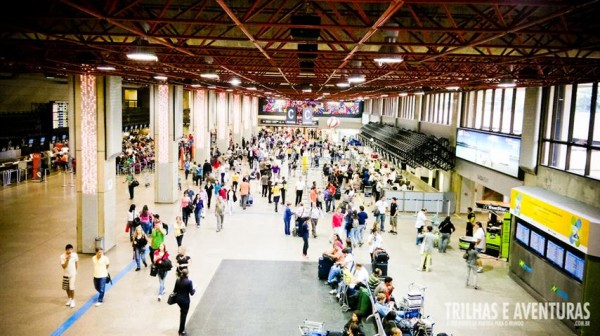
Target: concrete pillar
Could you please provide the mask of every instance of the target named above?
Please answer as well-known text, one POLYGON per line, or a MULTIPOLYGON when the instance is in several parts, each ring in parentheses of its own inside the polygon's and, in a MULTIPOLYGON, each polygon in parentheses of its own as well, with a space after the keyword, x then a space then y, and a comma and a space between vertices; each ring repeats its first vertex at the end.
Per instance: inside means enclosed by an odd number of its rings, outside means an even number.
POLYGON ((161 84, 151 87, 155 94, 151 94, 153 109, 155 121, 154 134, 156 151, 155 160, 156 164, 155 181, 155 203, 172 203, 176 202, 178 198, 177 181, 178 176, 177 172, 178 158, 178 140, 181 136, 183 131, 182 110, 183 88, 180 86, 170 86, 166 84, 161 84))
POLYGON ((231 112, 232 112, 232 116, 231 121, 233 133, 233 139, 234 143, 241 144, 242 134, 243 132, 241 122, 241 99, 240 95, 235 94, 237 95, 233 95, 232 100, 233 100, 231 112))
POLYGON ((207 90, 194 90, 190 110, 190 115, 194 117, 190 120, 193 120, 195 155, 195 161, 200 164, 204 163, 204 161, 209 159, 210 153, 210 135, 208 125, 207 96, 207 90))
POLYGON ((252 97, 251 100, 252 101, 251 106, 251 112, 250 110, 252 123, 251 130, 251 134, 255 134, 257 133, 258 125, 258 97, 252 97))
POLYGON ((539 135, 541 113, 541 103, 542 89, 538 87, 526 88, 524 107, 524 112, 523 117, 519 166, 526 172, 534 174, 537 168, 539 135))
POLYGON ((248 96, 244 95, 242 101, 242 112, 243 136, 247 141, 251 138, 252 134, 252 124, 251 107, 252 109, 251 102, 251 98, 248 96))
POLYGON ((217 125, 216 129, 217 133, 217 147, 221 153, 227 152, 229 136, 229 131, 227 119, 228 111, 228 105, 227 94, 224 92, 220 92, 217 94, 216 115, 216 121, 217 125))
POLYGON ((70 87, 70 95, 75 111, 74 137, 76 145, 75 150, 75 157, 77 161, 76 187, 77 193, 77 251, 83 253, 95 253, 96 237, 102 237, 104 250, 108 250, 116 245, 116 226, 122 227, 111 220, 116 205, 116 178, 115 155, 121 151, 122 107, 122 83, 120 77, 99 77, 89 74, 75 76, 70 87))

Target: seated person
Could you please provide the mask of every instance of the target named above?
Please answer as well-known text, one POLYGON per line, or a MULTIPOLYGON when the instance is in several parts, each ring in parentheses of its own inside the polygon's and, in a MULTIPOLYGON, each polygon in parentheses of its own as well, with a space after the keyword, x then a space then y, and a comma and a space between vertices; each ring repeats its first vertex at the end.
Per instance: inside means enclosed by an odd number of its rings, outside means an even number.
POLYGON ((392 335, 392 329, 397 328, 397 324, 396 323, 397 319, 397 315, 395 311, 391 309, 383 319, 382 322, 384 329, 386 335, 392 335))
POLYGON ((382 273, 381 269, 378 268, 377 267, 369 277, 368 281, 368 285, 371 290, 372 291, 376 290, 375 289, 381 282, 380 277, 381 279, 382 273))
POLYGON ((393 280, 392 278, 388 276, 389 277, 385 277, 383 282, 381 283, 375 288, 374 293, 375 297, 377 297, 377 295, 381 293, 385 294, 386 298, 386 302, 388 302, 393 301, 391 295, 394 289, 393 282, 392 284, 393 280))
MULTIPOLYGON (((347 268, 351 272, 353 271, 353 267, 354 259, 349 249, 346 248, 342 250, 342 256, 335 261, 329 272, 328 279, 328 284, 336 285, 339 281, 339 277, 342 273, 342 268, 347 268)), ((334 294, 338 291, 334 289, 329 294, 334 294)))
POLYGON ((358 263, 357 262, 352 273, 349 267, 343 267, 341 273, 341 277, 343 281, 339 281, 338 284, 337 289, 330 291, 331 295, 337 293, 338 299, 341 295, 343 290, 346 290, 349 297, 355 294, 357 289, 362 285, 366 285, 369 276, 368 271, 364 268, 362 264, 358 263), (346 285, 348 286, 342 286, 342 283, 346 285))
POLYGON ((384 293, 380 293, 376 295, 376 301, 375 305, 376 309, 380 316, 380 317, 385 318, 391 311, 395 312, 396 316, 396 323, 399 324, 404 317, 404 312, 400 311, 397 311, 395 307, 393 302, 386 303, 386 297, 384 293))
POLYGON ((355 312, 359 318, 365 318, 372 313, 371 300, 369 292, 363 283, 356 285, 355 289, 357 290, 358 300, 357 308, 355 312))
POLYGON ((362 336, 366 334, 362 331, 362 324, 360 320, 360 319, 356 313, 353 313, 351 317, 347 323, 345 324, 344 329, 346 335, 362 336))

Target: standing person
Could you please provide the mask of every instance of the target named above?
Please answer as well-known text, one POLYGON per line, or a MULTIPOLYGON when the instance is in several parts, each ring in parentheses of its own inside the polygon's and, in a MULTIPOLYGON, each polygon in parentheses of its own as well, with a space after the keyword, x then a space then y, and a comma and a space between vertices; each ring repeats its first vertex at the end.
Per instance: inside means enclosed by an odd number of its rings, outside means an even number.
POLYGON ((203 173, 203 178, 205 179, 209 176, 212 171, 212 167, 208 160, 205 160, 205 164, 204 162, 202 169, 203 173))
POLYGON ((417 218, 415 223, 415 227, 417 231, 416 244, 416 245, 420 245, 423 239, 422 234, 423 228, 428 220, 427 216, 426 215, 427 210, 426 208, 422 208, 417 214, 417 218))
POLYGON ((365 210, 364 206, 360 205, 359 208, 360 211, 357 214, 359 228, 358 226, 358 235, 359 246, 360 248, 363 244, 364 240, 364 232, 366 228, 366 220, 368 219, 368 215, 365 210))
POLYGON ((180 276, 183 270, 188 270, 188 268, 191 263, 191 257, 186 254, 186 248, 182 246, 181 245, 178 249, 178 253, 175 258, 177 265, 176 272, 178 277, 179 276, 180 276))
POLYGON ((140 225, 135 229, 135 233, 133 239, 132 246, 134 251, 136 264, 137 266, 135 271, 140 271, 140 262, 142 261, 145 267, 147 267, 145 256, 145 249, 148 242, 148 238, 146 234, 145 234, 142 229, 140 225))
POLYGON ((237 199, 236 192, 230 188, 229 188, 226 193, 226 209, 230 216, 231 215, 233 214, 233 205, 236 201, 237 199))
POLYGON ((189 160, 186 160, 184 163, 184 171, 185 177, 186 183, 190 172, 190 169, 191 165, 189 160))
POLYGON ((64 305, 74 308, 75 306, 75 285, 76 275, 78 267, 78 263, 79 259, 77 253, 73 252, 73 245, 68 243, 65 247, 65 253, 61 254, 60 259, 61 265, 64 271, 63 273, 62 288, 65 290, 68 297, 68 302, 64 305))
POLYGON ((298 235, 302 237, 303 241, 303 257, 308 260, 308 252, 309 244, 310 226, 307 220, 303 220, 300 225, 298 235))
POLYGON ((243 177, 241 185, 240 183, 240 191, 241 205, 244 210, 245 210, 247 205, 248 199, 250 192, 250 185, 247 178, 243 177))
POLYGON ((284 212, 284 218, 283 216, 284 222, 284 231, 285 235, 289 236, 291 234, 290 231, 290 226, 291 220, 293 216, 294 215, 292 210, 291 209, 291 204, 289 201, 286 205, 284 212))
POLYGON ((272 195, 274 204, 275 204, 275 212, 278 212, 278 206, 280 198, 282 187, 282 186, 277 183, 279 182, 274 182, 273 187, 272 185, 270 194, 272 195))
POLYGON ((180 277, 176 280, 173 292, 176 293, 176 298, 175 300, 180 309, 180 319, 178 332, 180 336, 188 335, 185 330, 185 326, 187 315, 189 310, 190 302, 190 295, 194 295, 196 292, 191 280, 188 279, 188 272, 187 268, 181 271, 180 277))
POLYGON ((272 202, 272 191, 273 181, 271 176, 269 176, 267 188, 268 202, 270 205, 272 202))
POLYGON ((180 216, 176 216, 176 221, 174 225, 174 234, 177 242, 177 246, 180 247, 181 246, 185 231, 185 226, 180 216))
POLYGON ((206 192, 207 196, 207 208, 210 209, 211 201, 214 187, 212 182, 211 179, 208 179, 206 184, 204 188, 206 192))
POLYGON ((369 253, 371 257, 372 260, 373 257, 373 253, 374 251, 383 247, 383 239, 376 226, 371 231, 371 233, 368 239, 369 251, 369 253))
POLYGON ((225 202, 222 197, 218 196, 216 198, 215 210, 215 214, 217 221, 217 227, 216 231, 219 232, 222 230, 223 226, 224 217, 225 211, 225 202))
POLYGON ((191 202, 194 204, 194 214, 196 225, 197 228, 201 227, 200 226, 202 214, 203 204, 200 193, 197 193, 194 198, 195 199, 191 202))
POLYGON ((344 217, 341 207, 339 207, 333 215, 332 218, 332 229, 333 235, 337 234, 338 236, 342 236, 342 225, 344 217))
POLYGON ((440 223, 439 227, 439 231, 441 235, 441 240, 439 246, 439 252, 442 253, 446 253, 446 251, 450 238, 451 234, 455 231, 455 228, 453 224, 450 219, 450 216, 448 216, 440 223))
POLYGON ((188 207, 191 202, 191 200, 188 194, 187 189, 183 193, 183 195, 180 202, 181 212, 182 216, 181 217, 185 226, 187 226, 188 220, 191 213, 189 208, 188 207))
POLYGON ((284 176, 283 178, 282 176, 281 181, 281 187, 282 185, 281 192, 281 203, 282 205, 286 204, 285 197, 287 189, 287 182, 284 176))
POLYGON ((478 289, 477 281, 479 270, 478 263, 479 265, 479 258, 477 250, 475 248, 475 243, 471 242, 468 249, 463 256, 466 261, 467 269, 467 273, 466 286, 468 287, 469 285, 471 273, 473 274, 474 282, 474 289, 478 289))
POLYGON ((237 171, 234 171, 234 172, 231 179, 232 181, 232 187, 233 191, 237 191, 238 186, 239 184, 239 180, 240 176, 237 171))
POLYGON ((92 257, 93 267, 93 276, 94 286, 96 290, 99 294, 97 301, 95 305, 98 306, 102 305, 104 299, 105 291, 105 286, 107 281, 108 275, 108 270, 110 263, 109 258, 104 255, 103 248, 96 248, 96 253, 94 257, 92 257))
POLYGON ((302 176, 299 176, 299 178, 297 182, 296 183, 296 193, 295 206, 299 206, 297 205, 300 204, 302 200, 303 191, 305 186, 302 176))
POLYGON ((310 215, 311 227, 312 234, 314 238, 317 238, 317 232, 316 230, 319 218, 320 218, 324 217, 322 211, 313 203, 311 203, 310 215))
MULTIPOLYGON (((475 248, 478 254, 485 252, 486 248, 486 235, 481 222, 477 221, 476 223, 477 229, 474 235, 475 240, 476 238, 475 248)), ((480 259, 478 259, 478 263, 479 267, 478 266, 477 272, 480 273, 483 271, 482 265, 480 259)))
POLYGON ((131 204, 128 211, 127 218, 127 224, 129 228, 130 239, 130 243, 133 239, 133 236, 135 228, 134 223, 135 218, 139 217, 136 211, 136 206, 135 204, 131 204))
POLYGON ((146 234, 150 234, 152 229, 152 225, 151 225, 153 213, 149 211, 148 205, 144 205, 142 210, 141 210, 139 215, 141 224, 143 229, 146 234))
POLYGON ((267 174, 262 174, 261 178, 261 182, 262 190, 261 195, 262 197, 266 197, 268 192, 268 189, 269 179, 267 174))
POLYGON ((163 226, 159 214, 154 214, 154 227, 152 230, 151 235, 150 254, 149 252, 151 262, 154 264, 154 258, 155 252, 164 241, 164 238, 167 233, 163 226))
POLYGON ((397 220, 398 210, 397 212, 398 207, 397 202, 397 198, 392 196, 392 200, 390 206, 390 227, 391 225, 390 233, 393 234, 397 234, 397 220))
POLYGON ((475 220, 476 218, 472 208, 470 207, 468 207, 467 221, 466 226, 466 234, 464 235, 471 237, 473 236, 473 228, 474 230, 475 220))
POLYGON ((126 177, 125 183, 126 182, 128 186, 129 195, 129 199, 132 200, 134 197, 134 188, 139 185, 139 182, 134 177, 132 172, 130 172, 126 177))
POLYGON ((431 225, 424 228, 424 232, 423 241, 421 245, 421 262, 418 270, 430 272, 431 270, 432 258, 432 254, 434 247, 434 243, 435 237, 433 233, 433 229, 431 225))
POLYGON ((376 220, 379 222, 380 226, 380 232, 385 232, 384 228, 385 220, 385 214, 388 207, 388 202, 386 201, 384 196, 381 196, 377 202, 375 203, 377 216, 376 215, 376 220))
POLYGON ((169 258, 169 254, 164 243, 161 243, 156 251, 154 251, 154 264, 158 271, 157 275, 159 282, 159 287, 158 296, 157 300, 160 302, 165 292, 165 281, 168 271, 172 268, 172 264, 169 258))

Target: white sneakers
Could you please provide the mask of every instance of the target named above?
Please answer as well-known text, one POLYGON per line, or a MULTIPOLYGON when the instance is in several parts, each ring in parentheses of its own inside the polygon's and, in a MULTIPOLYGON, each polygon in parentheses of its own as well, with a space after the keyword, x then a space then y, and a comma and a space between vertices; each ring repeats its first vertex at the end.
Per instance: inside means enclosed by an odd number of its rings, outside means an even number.
POLYGON ((74 308, 75 306, 75 301, 73 300, 71 300, 70 304, 70 308, 74 308))
POLYGON ((66 302, 65 306, 70 306, 73 300, 71 299, 70 299, 66 302))
POLYGON ((97 307, 103 304, 103 302, 96 302, 95 306, 97 307))

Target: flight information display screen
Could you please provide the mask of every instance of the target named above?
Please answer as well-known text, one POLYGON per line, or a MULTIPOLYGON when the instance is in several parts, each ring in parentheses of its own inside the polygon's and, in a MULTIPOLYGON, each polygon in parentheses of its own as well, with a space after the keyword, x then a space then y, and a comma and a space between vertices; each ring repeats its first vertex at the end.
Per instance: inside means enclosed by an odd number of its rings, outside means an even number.
POLYGON ((522 224, 521 223, 517 223, 516 230, 516 237, 519 241, 528 246, 529 245, 530 229, 526 227, 522 224))
POLYGON ((534 231, 531 231, 530 241, 529 245, 532 249, 538 253, 543 256, 545 251, 546 240, 543 236, 539 234, 534 231))
POLYGON ((549 240, 547 246, 546 254, 546 258, 555 264, 562 268, 563 267, 564 257, 564 248, 561 247, 553 242, 549 240))
POLYGON ((584 259, 583 259, 568 251, 566 253, 564 267, 565 270, 576 278, 581 281, 583 280, 584 270, 584 259))

